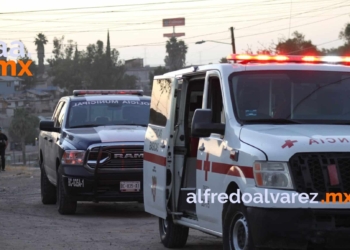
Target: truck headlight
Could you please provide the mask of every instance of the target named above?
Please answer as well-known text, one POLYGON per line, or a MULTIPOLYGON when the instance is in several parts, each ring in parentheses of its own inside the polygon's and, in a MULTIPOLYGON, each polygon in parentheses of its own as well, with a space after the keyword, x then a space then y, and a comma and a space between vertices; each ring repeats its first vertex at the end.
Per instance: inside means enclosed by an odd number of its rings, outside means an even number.
POLYGON ((293 189, 293 185, 290 174, 288 164, 285 162, 255 162, 253 167, 255 182, 258 187, 270 188, 293 189))
POLYGON ((79 165, 83 165, 84 163, 85 151, 83 150, 66 150, 63 154, 61 161, 62 164, 79 165))

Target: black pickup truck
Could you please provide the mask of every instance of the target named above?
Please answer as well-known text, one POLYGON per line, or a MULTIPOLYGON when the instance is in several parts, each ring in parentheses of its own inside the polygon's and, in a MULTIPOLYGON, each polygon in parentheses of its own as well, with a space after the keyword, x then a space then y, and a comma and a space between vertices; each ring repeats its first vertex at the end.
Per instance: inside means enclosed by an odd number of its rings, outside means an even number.
POLYGON ((144 96, 142 90, 121 90, 117 91, 107 90, 74 90, 72 96, 61 97, 56 107, 51 120, 40 121, 39 151, 41 174, 41 195, 43 204, 57 204, 59 214, 75 214, 78 201, 91 201, 95 202, 104 201, 143 201, 143 150, 145 134, 149 118, 150 106, 150 97, 144 96))

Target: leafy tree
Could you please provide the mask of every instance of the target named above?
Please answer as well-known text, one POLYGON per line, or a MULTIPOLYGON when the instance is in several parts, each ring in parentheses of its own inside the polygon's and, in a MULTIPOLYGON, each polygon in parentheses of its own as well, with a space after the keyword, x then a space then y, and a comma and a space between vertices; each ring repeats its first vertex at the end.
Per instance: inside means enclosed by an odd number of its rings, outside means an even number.
POLYGON ((14 115, 9 129, 9 133, 12 138, 13 135, 13 137, 21 142, 22 146, 22 151, 23 163, 25 166, 26 162, 26 153, 25 149, 26 141, 31 140, 30 137, 36 134, 37 129, 39 125, 39 118, 31 114, 27 109, 22 108, 18 108, 14 110, 14 115))
POLYGON ((53 52, 54 58, 47 60, 51 68, 49 75, 54 76, 53 84, 62 88, 66 88, 70 92, 74 89, 82 87, 82 80, 80 65, 80 55, 77 49, 76 43, 75 45, 71 39, 65 46, 63 43, 65 38, 63 37, 59 39, 55 38, 53 42, 54 46, 53 52))
POLYGON ((47 44, 48 41, 46 37, 43 33, 39 33, 35 39, 35 41, 34 42, 37 47, 38 58, 39 66, 39 73, 44 73, 44 62, 45 52, 44 45, 47 44))
POLYGON ((118 84, 118 88, 121 89, 136 89, 137 87, 136 83, 138 79, 137 78, 137 77, 133 75, 129 75, 125 74, 123 77, 123 80, 118 84))
POLYGON ((314 55, 318 55, 322 54, 320 52, 314 44, 309 40, 305 40, 305 36, 297 31, 296 31, 292 34, 293 38, 289 39, 280 39, 278 43, 275 48, 277 54, 296 55, 307 55, 305 54, 314 55))
POLYGON ((222 57, 219 62, 220 63, 228 63, 228 61, 226 57, 222 57))
POLYGON ((186 55, 188 48, 184 41, 180 40, 178 42, 176 37, 172 37, 167 41, 166 48, 166 52, 167 54, 164 60, 166 67, 170 69, 170 71, 172 71, 180 69, 186 66, 186 55))
POLYGON ((102 41, 98 40, 95 44, 91 44, 87 46, 86 50, 78 51, 76 43, 75 46, 71 40, 65 45, 63 44, 64 38, 59 39, 55 38, 54 41, 53 58, 48 60, 51 67, 51 75, 55 77, 53 81, 54 84, 66 89, 71 93, 72 90, 80 88, 99 89, 118 89, 127 88, 132 89, 136 88, 137 78, 129 76, 125 74, 126 69, 119 57, 119 52, 115 49, 111 49, 109 39, 109 32, 107 38, 107 45, 105 48, 102 41))
POLYGON ((345 26, 344 30, 340 32, 339 37, 340 39, 344 39, 346 43, 349 43, 350 41, 350 23, 347 23, 345 26))
POLYGON ((344 28, 339 34, 339 38, 344 40, 344 44, 336 48, 326 49, 322 49, 322 54, 325 55, 333 55, 344 56, 348 56, 350 52, 350 23, 347 23, 344 28))

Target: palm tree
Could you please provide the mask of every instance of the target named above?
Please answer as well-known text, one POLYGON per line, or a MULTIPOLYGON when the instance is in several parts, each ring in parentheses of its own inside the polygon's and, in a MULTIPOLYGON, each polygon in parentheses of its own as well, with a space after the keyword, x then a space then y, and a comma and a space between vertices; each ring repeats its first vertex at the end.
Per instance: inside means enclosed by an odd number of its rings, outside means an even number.
POLYGON ((39 33, 35 39, 35 41, 34 42, 37 47, 38 58, 39 64, 39 73, 44 73, 44 61, 45 53, 44 46, 48 41, 43 33, 39 33))

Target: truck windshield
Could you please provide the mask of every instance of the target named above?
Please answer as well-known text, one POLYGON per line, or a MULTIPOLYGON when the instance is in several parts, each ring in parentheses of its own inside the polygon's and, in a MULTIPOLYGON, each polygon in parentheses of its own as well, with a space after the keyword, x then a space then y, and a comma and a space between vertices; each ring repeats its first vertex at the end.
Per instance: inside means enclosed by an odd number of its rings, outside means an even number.
POLYGON ((329 123, 350 124, 350 73, 346 72, 324 71, 274 71, 252 71, 232 74, 230 77, 230 87, 232 102, 238 121, 245 123, 275 123, 279 124, 284 123, 329 123))
POLYGON ((149 100, 143 101, 119 100, 114 100, 102 100, 80 101, 72 101, 70 104, 68 118, 66 126, 68 128, 103 126, 112 125, 134 125, 147 126, 149 119, 150 104, 149 100))

